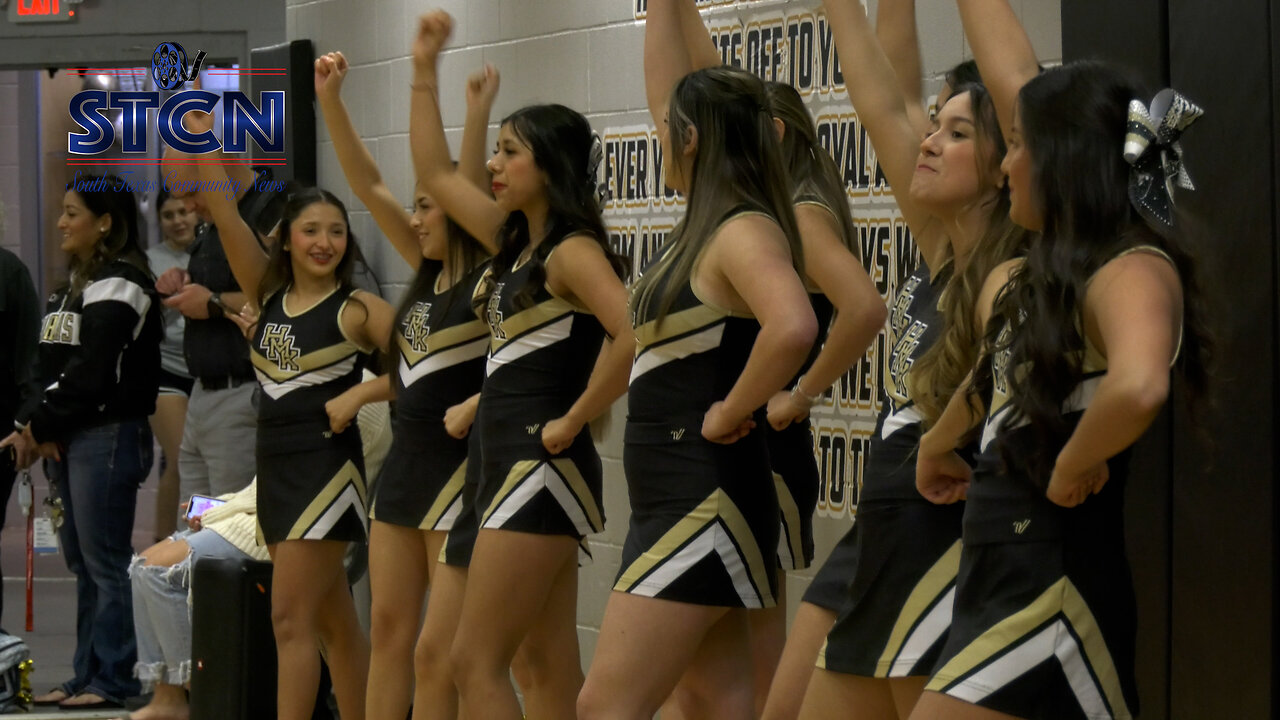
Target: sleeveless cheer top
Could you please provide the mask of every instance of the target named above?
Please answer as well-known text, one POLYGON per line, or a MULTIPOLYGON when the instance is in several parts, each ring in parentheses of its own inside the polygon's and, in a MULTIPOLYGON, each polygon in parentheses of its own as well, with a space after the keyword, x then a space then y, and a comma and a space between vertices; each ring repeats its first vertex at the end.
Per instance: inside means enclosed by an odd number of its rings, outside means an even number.
POLYGON ((883 386, 882 407, 870 445, 858 499, 860 503, 870 501, 923 500, 915 486, 915 455, 922 432, 921 424, 923 419, 910 396, 908 378, 913 363, 941 337, 944 326, 938 307, 938 299, 947 282, 943 274, 931 281, 928 269, 922 262, 915 272, 904 281, 890 310, 887 346, 891 348, 883 367, 883 386))
POLYGON ((605 333, 599 321, 589 312, 552 293, 545 283, 535 289, 528 306, 517 306, 516 297, 527 283, 533 263, 525 261, 497 279, 485 311, 490 333, 490 350, 482 396, 491 408, 496 403, 508 411, 546 421, 563 415, 583 392, 595 364, 605 333))
MULTIPOLYGON (((708 303, 699 298, 691 283, 687 282, 675 298, 667 314, 660 322, 656 320, 658 301, 666 287, 668 277, 660 278, 649 296, 648 307, 637 307, 632 318, 638 344, 628 391, 628 422, 665 422, 687 417, 696 423, 688 431, 697 433, 701 427, 703 417, 712 404, 725 398, 741 374, 759 331, 758 321, 753 317, 708 303)), ((659 269, 669 256, 669 251, 662 253, 650 271, 659 269)), ((763 213, 751 211, 733 214, 720 224, 742 215, 763 213)))
POLYGON ((396 400, 396 425, 405 427, 423 423, 439 423, 447 409, 462 402, 480 390, 484 375, 485 358, 489 345, 489 327, 474 311, 471 302, 477 284, 487 269, 486 261, 470 271, 442 293, 436 291, 442 270, 437 262, 431 285, 421 297, 405 306, 396 321, 394 339, 397 366, 393 381, 396 400))
POLYGON ((250 346, 250 357, 263 391, 258 412, 258 443, 274 447, 286 443, 304 442, 311 430, 327 431, 329 426, 325 403, 361 381, 361 375, 368 351, 347 337, 342 327, 341 314, 357 289, 343 285, 310 307, 294 315, 286 306, 287 289, 276 292, 266 301, 250 346), (309 431, 302 438, 280 434, 278 430, 292 427, 309 431))
MULTIPOLYGON (((1001 446, 1013 447, 1015 455, 1057 454, 1062 447, 1045 448, 1039 444, 1039 439, 1025 420, 1012 425, 1009 421, 1013 405, 1008 373, 1019 371, 1010 367, 1010 350, 1004 349, 992 355, 993 393, 984 425, 972 484, 968 490, 964 524, 965 545, 1056 540, 1076 532, 1119 532, 1118 542, 1123 542, 1123 494, 1129 471, 1128 457, 1132 446, 1107 461, 1109 480, 1100 492, 1074 508, 1065 508, 1052 503, 1045 495, 1049 477, 1031 477, 1022 467, 1010 468, 1005 465, 1001 452, 1001 446)), ((1082 379, 1063 404, 1062 414, 1067 423, 1068 432, 1072 432, 1089 406, 1107 369, 1107 360, 1084 333, 1082 379)), ((1154 247, 1138 246, 1120 253, 1116 258, 1136 252, 1148 252, 1172 261, 1166 254, 1154 247)), ((1006 324, 998 338, 1001 345, 1007 341, 1011 328, 1006 324)))

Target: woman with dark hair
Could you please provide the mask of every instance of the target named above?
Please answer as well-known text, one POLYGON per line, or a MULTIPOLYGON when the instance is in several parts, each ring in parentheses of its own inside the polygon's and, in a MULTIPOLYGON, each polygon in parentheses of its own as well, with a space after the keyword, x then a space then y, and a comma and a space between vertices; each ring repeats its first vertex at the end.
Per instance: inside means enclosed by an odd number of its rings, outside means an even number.
POLYGON ((797 270, 805 265, 790 187, 763 82, 741 70, 714 66, 687 73, 691 61, 681 37, 680 8, 669 2, 650 2, 646 19, 645 72, 648 106, 662 137, 667 185, 686 194, 688 211, 633 289, 632 309, 638 344, 629 392, 624 458, 632 511, 620 572, 607 605, 595 657, 578 704, 579 718, 650 718, 674 691, 684 717, 748 718, 754 715, 746 610, 774 606, 777 595, 778 506, 768 460, 764 405, 795 375, 813 344, 818 325, 797 270))
MULTIPOLYGON (((367 354, 388 347, 394 319, 393 309, 380 298, 350 285, 355 255, 346 208, 333 194, 315 187, 293 192, 285 205, 276 242, 268 258, 226 192, 202 190, 236 280, 244 288, 257 288, 251 302, 260 309, 250 343, 250 355, 262 388, 258 416, 257 462, 259 526, 273 559, 272 619, 279 661, 278 718, 291 720, 311 717, 320 673, 321 650, 329 667, 341 715, 345 718, 364 718, 369 646, 358 624, 343 565, 347 544, 366 540, 366 490, 360 434, 333 431, 326 403, 358 383, 367 354)), ((201 175, 207 189, 225 184, 225 172, 220 165, 201 165, 201 175)), ((196 122, 211 123, 206 114, 196 122)))
POLYGON ((973 383, 959 390, 934 428, 922 438, 916 474, 921 494, 940 504, 968 495, 951 635, 913 718, 1134 717, 1138 710, 1134 673, 1136 605, 1124 547, 1123 506, 1128 450, 1148 428, 1168 396, 1171 366, 1183 374, 1194 400, 1207 388, 1210 349, 1193 261, 1185 247, 1168 188, 1186 181, 1176 140, 1201 110, 1169 89, 1157 95, 1148 114, 1146 96, 1130 78, 1101 63, 1075 63, 1037 74, 1034 53, 1016 17, 1004 0, 959 3, 967 36, 1008 129, 1010 151, 1003 165, 1012 196, 1011 218, 1040 234, 1023 263, 999 268, 985 285, 980 309, 988 315, 983 361, 975 368, 973 383), (952 450, 986 414, 979 455, 972 471, 952 450))
MULTIPOLYGON (((487 249, 450 220, 419 184, 414 193, 414 212, 409 216, 385 183, 351 121, 339 92, 349 66, 343 54, 335 51, 315 60, 316 93, 338 158, 351 188, 416 275, 396 312, 393 373, 354 386, 326 404, 334 432, 341 432, 364 403, 395 398, 396 404, 392 449, 383 473, 376 480, 370 506, 371 650, 366 717, 403 720, 412 705, 418 717, 452 717, 456 712, 456 691, 447 668, 415 667, 414 651, 425 593, 430 586, 431 600, 421 638, 433 644, 435 635, 456 626, 465 580, 465 569, 443 566, 436 561, 461 511, 464 480, 468 470, 468 433, 483 378, 490 329, 471 304, 488 259, 487 249)), ((495 72, 481 72, 467 81, 468 105, 459 172, 481 188, 487 181, 483 155, 489 112, 499 83, 495 72)))
POLYGON ((956 573, 960 530, 960 508, 939 508, 924 501, 915 490, 911 459, 921 432, 935 421, 950 394, 964 380, 978 352, 979 340, 974 308, 981 282, 993 268, 1025 247, 1025 233, 1010 222, 998 165, 1005 152, 994 110, 982 84, 959 84, 965 66, 951 71, 930 129, 919 139, 916 115, 907 109, 899 77, 880 48, 861 5, 851 0, 830 0, 824 4, 844 67, 855 68, 846 78, 847 89, 921 255, 921 265, 901 285, 891 308, 882 404, 859 491, 856 522, 810 585, 797 616, 779 674, 766 718, 825 717, 854 706, 866 718, 899 718, 910 712, 944 641, 950 621, 948 591, 956 573), (813 665, 800 701, 801 662, 813 665))
MULTIPOLYGON (((769 400, 766 436, 780 509, 781 533, 777 554, 779 579, 777 605, 749 613, 757 715, 762 711, 786 640, 785 572, 809 568, 814 556, 813 521, 820 483, 808 413, 826 391, 867 351, 886 319, 885 303, 860 261, 854 225, 842 177, 829 153, 819 143, 814 123, 798 92, 788 85, 769 81, 765 86, 773 118, 781 127, 781 154, 791 180, 795 215, 805 259, 804 279, 820 332, 805 362, 789 386, 769 400)), ((682 35, 693 70, 720 65, 721 58, 692 2, 679 3, 682 35)), ((679 698, 663 710, 664 717, 678 712, 679 698)))
POLYGON ((139 690, 132 674, 136 651, 128 570, 137 490, 151 469, 153 440, 146 418, 154 411, 160 365, 161 313, 152 275, 138 239, 137 209, 134 198, 117 175, 81 177, 67 187, 57 225, 62 235, 61 247, 69 255, 69 280, 49 298, 40 339, 37 376, 45 390, 17 414, 18 430, 0 442, 0 448, 14 446, 20 467, 27 467, 37 453, 51 461, 45 468, 63 503, 65 516, 58 535, 68 567, 77 578, 77 643, 73 662, 74 678, 36 701, 72 708, 116 707, 139 690))
MULTIPOLYGON (((163 454, 162 472, 158 482, 155 509, 155 535, 157 539, 169 537, 176 529, 179 503, 179 452, 188 402, 194 382, 188 371, 183 349, 185 317, 177 309, 163 308, 162 315, 164 322, 164 337, 161 344, 161 372, 155 413, 151 418, 151 428, 160 444, 163 454)), ((158 277, 175 267, 185 270, 190 257, 188 248, 194 240, 198 218, 182 199, 172 197, 163 189, 156 198, 155 205, 160 228, 161 242, 149 247, 146 252, 153 273, 158 277)))
POLYGON ((610 249, 599 206, 597 172, 602 149, 585 117, 561 105, 534 105, 517 110, 500 123, 497 151, 488 162, 493 198, 477 188, 449 164, 437 97, 436 61, 453 25, 448 15, 438 10, 420 18, 414 56, 410 136, 417 178, 453 221, 496 252, 477 297, 491 328, 490 354, 476 419, 480 455, 472 518, 460 518, 445 546, 445 562, 468 567, 465 595, 451 653, 452 672, 460 693, 462 716, 518 719, 522 714, 508 675, 518 648, 527 673, 526 708, 530 717, 571 717, 582 678, 576 628, 578 546, 585 536, 603 529, 602 469, 587 423, 604 413, 626 389, 626 375, 635 349, 626 313, 625 262, 610 249), (476 523, 474 546, 458 529, 465 522, 476 523))

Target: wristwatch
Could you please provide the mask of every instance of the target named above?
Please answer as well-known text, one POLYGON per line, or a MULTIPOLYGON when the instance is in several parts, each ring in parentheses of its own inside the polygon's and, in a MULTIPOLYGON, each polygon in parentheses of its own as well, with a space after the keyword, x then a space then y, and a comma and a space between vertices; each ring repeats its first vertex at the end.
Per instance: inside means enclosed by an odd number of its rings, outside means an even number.
POLYGON ((207 308, 210 318, 226 317, 225 306, 223 305, 220 293, 213 292, 207 302, 207 308))

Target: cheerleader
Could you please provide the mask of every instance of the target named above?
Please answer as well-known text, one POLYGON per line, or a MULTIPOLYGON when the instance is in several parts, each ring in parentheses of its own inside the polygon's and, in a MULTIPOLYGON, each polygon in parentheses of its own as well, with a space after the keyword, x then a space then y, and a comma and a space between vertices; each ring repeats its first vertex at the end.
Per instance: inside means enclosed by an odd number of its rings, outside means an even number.
MULTIPOLYGON (((526 708, 531 717, 569 717, 582 680, 576 634, 578 547, 586 535, 602 530, 601 464, 586 423, 602 414, 624 391, 635 343, 626 315, 625 263, 609 249, 596 193, 600 145, 584 116, 558 104, 522 108, 501 121, 497 150, 489 162, 493 198, 474 187, 449 164, 440 126, 435 63, 453 25, 448 15, 439 11, 421 17, 414 53, 411 140, 418 180, 449 215, 476 238, 490 238, 498 246, 478 298, 491 330, 490 354, 476 420, 481 460, 475 499, 476 533, 451 660, 463 716, 519 719, 521 710, 508 676, 519 645, 531 685, 526 708)), ((446 555, 455 551, 453 538, 446 545, 446 555)))
MULTIPOLYGON (((388 345, 395 313, 382 299, 350 285, 354 253, 345 206, 332 194, 314 187, 295 192, 285 204, 278 241, 267 256, 226 192, 202 190, 238 284, 244 288, 256 288, 257 322, 250 343, 250 355, 262 388, 258 416, 257 465, 260 538, 273 557, 272 619, 279 661, 278 718, 309 718, 313 709, 323 649, 343 718, 364 718, 369 648, 356 617, 343 566, 347 542, 366 540, 366 489, 359 433, 333 431, 325 404, 359 382, 366 355, 388 345)), ((207 188, 226 183, 225 171, 219 165, 203 164, 200 171, 207 188)), ((193 112, 197 132, 210 129, 211 117, 193 112)))
MULTIPOLYGON (((337 156, 349 184, 394 247, 416 274, 396 314, 392 373, 357 385, 326 403, 333 431, 341 433, 364 404, 395 397, 396 403, 392 450, 374 486, 370 507, 371 651, 366 709, 367 717, 403 720, 412 704, 416 713, 438 717, 452 715, 457 695, 448 672, 415 672, 414 651, 425 593, 431 585, 431 613, 455 605, 464 588, 458 574, 441 570, 436 561, 461 510, 467 466, 467 435, 483 376, 489 328, 472 309, 472 297, 487 263, 487 249, 449 220, 420 186, 414 192, 414 214, 408 215, 387 186, 352 123, 339 93, 349 65, 340 51, 315 60, 316 93, 337 156)), ((482 73, 468 81, 468 107, 459 172, 480 186, 486 176, 483 155, 489 110, 498 86, 496 73, 482 73)), ((430 641, 430 629, 421 634, 430 641)))
POLYGON ((1007 129, 1010 151, 1003 164, 1012 196, 1010 215, 1018 224, 1041 233, 1021 265, 1001 266, 986 284, 979 307, 987 314, 986 357, 975 370, 973 383, 956 394, 939 422, 921 440, 916 479, 923 496, 942 504, 967 494, 952 632, 912 718, 1132 718, 1138 711, 1134 674, 1136 607, 1124 546, 1123 500, 1128 450, 1148 428, 1167 398, 1171 365, 1184 374, 1193 399, 1205 391, 1210 347, 1193 266, 1174 216, 1170 186, 1189 187, 1176 140, 1202 111, 1170 89, 1149 103, 1132 80, 1104 64, 1076 63, 1038 74, 1030 44, 1005 0, 960 2, 965 30, 1007 129), (952 450, 985 412, 979 455, 972 471, 952 450))
MULTIPOLYGON (((782 125, 781 152, 793 184, 794 210, 804 252, 806 289, 818 322, 818 337, 797 378, 769 401, 767 438, 780 509, 781 531, 777 553, 779 573, 777 606, 749 614, 757 714, 762 711, 786 637, 785 571, 809 568, 814 556, 813 517, 819 494, 819 478, 808 411, 819 402, 821 395, 855 362, 864 355, 885 321, 886 310, 881 296, 859 260, 855 231, 842 178, 829 153, 820 146, 812 119, 796 89, 781 83, 765 83, 772 115, 782 125)), ((692 66, 689 70, 720 65, 720 57, 692 1, 679 3, 682 34, 692 66)), ((666 707, 663 716, 679 711, 674 707, 666 707)))
POLYGON ((791 198, 763 83, 739 69, 707 68, 679 77, 691 65, 683 44, 667 42, 682 31, 675 3, 651 3, 646 21, 645 60, 647 96, 655 124, 661 127, 668 185, 686 193, 689 211, 634 289, 632 304, 639 348, 630 386, 624 461, 633 512, 620 572, 607 607, 594 661, 578 705, 579 718, 649 717, 677 689, 685 716, 751 717, 753 704, 745 609, 770 607, 776 603, 778 511, 764 433, 764 405, 799 369, 817 333, 817 323, 796 269, 804 263, 791 198))
POLYGON ((1004 151, 990 99, 980 84, 950 86, 932 126, 921 143, 892 65, 876 41, 862 6, 846 0, 833 0, 825 6, 844 65, 859 69, 845 84, 863 122, 921 254, 922 264, 902 285, 891 307, 884 398, 859 493, 857 520, 814 581, 801 606, 787 651, 791 659, 770 696, 768 717, 813 717, 827 717, 841 708, 856 707, 863 718, 897 718, 909 713, 943 642, 949 623, 949 587, 953 583, 958 554, 959 514, 956 508, 934 508, 915 493, 910 459, 921 431, 939 415, 943 404, 971 367, 978 345, 973 309, 980 283, 995 265, 1014 254, 1025 243, 1023 232, 1010 223, 997 165, 1004 151), (802 705, 796 692, 805 673, 789 669, 813 664, 802 705))

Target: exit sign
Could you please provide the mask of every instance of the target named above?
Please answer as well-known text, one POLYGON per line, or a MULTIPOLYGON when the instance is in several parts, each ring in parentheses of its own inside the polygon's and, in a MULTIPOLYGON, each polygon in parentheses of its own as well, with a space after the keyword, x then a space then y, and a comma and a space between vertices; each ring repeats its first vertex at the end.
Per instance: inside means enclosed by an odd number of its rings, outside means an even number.
POLYGON ((77 5, 63 0, 10 0, 8 16, 12 23, 65 22, 74 20, 76 15, 75 9, 77 5))

